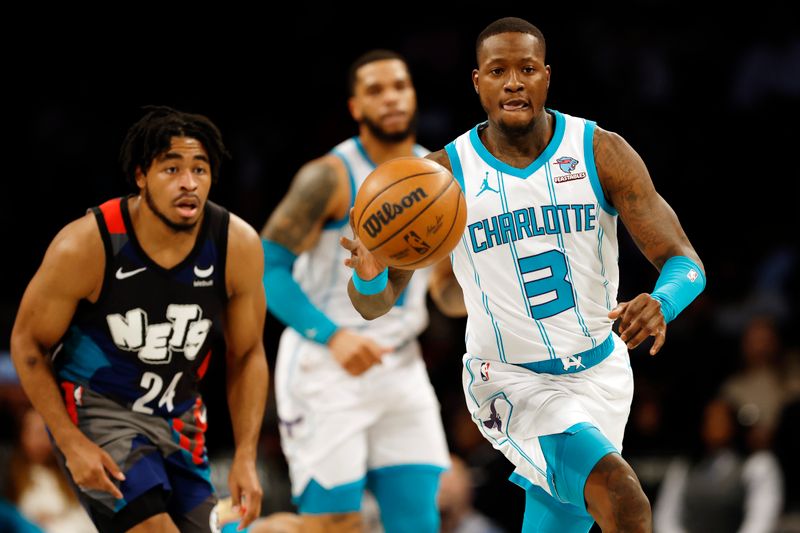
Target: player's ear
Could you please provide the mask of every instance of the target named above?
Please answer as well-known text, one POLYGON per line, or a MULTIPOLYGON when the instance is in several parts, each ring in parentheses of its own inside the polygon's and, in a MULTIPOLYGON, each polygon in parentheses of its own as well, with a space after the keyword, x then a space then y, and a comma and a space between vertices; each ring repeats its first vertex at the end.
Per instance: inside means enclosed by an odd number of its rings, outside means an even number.
POLYGON ((478 79, 479 81, 479 73, 477 69, 472 70, 472 80, 474 88, 476 94, 479 94, 478 79))
POLYGON ((348 99, 348 108, 352 117, 356 122, 360 122, 362 117, 361 110, 357 107, 356 97, 353 96, 348 99))
POLYGON ((144 188, 146 181, 146 177, 140 166, 137 166, 135 172, 135 180, 136 184, 140 189, 144 188))
POLYGON ((551 74, 551 69, 550 65, 546 65, 545 69, 546 71, 547 89, 549 89, 551 74))

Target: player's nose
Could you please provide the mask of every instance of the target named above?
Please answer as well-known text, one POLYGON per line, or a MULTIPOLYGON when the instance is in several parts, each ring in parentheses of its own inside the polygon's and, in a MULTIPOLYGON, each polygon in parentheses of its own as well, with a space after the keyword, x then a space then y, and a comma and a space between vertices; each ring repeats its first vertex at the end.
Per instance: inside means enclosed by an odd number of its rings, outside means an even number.
POLYGON ((504 89, 508 91, 515 92, 523 88, 522 82, 514 71, 512 69, 507 77, 504 85, 504 89))
POLYGON ((179 174, 179 185, 182 189, 191 190, 195 190, 198 185, 197 177, 192 171, 191 169, 186 169, 179 174))

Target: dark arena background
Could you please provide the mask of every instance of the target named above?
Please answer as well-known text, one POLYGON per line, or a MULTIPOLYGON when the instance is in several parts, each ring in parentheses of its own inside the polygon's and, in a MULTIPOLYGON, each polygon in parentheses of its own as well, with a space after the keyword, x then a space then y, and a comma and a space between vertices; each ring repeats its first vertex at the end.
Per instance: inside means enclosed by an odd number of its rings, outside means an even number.
MULTIPOLYGON (((6 141, 4 186, 0 198, 3 252, 0 310, 0 484, 7 484, 8 461, 17 445, 18 418, 26 409, 7 351, 18 303, 48 244, 62 226, 108 198, 128 193, 116 156, 125 133, 147 104, 161 104, 207 115, 219 126, 234 158, 226 162, 210 196, 260 230, 299 167, 358 131, 347 110, 346 72, 351 61, 370 48, 392 48, 407 57, 416 87, 420 113, 418 141, 436 150, 486 117, 471 86, 475 38, 482 28, 500 16, 521 16, 541 28, 547 40, 547 62, 553 68, 547 107, 597 121, 601 127, 621 134, 642 156, 661 195, 671 204, 705 265, 709 281, 705 291, 668 329, 666 345, 656 357, 648 356, 649 341, 630 353, 637 384, 622 454, 632 463, 656 511, 665 509, 671 469, 679 465, 701 468, 712 452, 703 436, 727 414, 708 416, 719 398, 732 408, 732 424, 740 438, 731 447, 743 464, 754 456, 772 458, 781 468, 763 474, 770 489, 754 505, 779 508, 776 531, 800 531, 800 486, 797 481, 800 416, 800 345, 797 340, 800 259, 798 245, 798 122, 800 118, 800 27, 789 13, 765 8, 724 16, 704 15, 666 3, 646 2, 633 12, 521 7, 490 13, 465 6, 447 16, 414 16, 407 6, 397 16, 323 12, 266 21, 225 22, 233 13, 199 24, 156 16, 141 28, 116 33, 107 27, 73 37, 63 28, 38 34, 48 45, 9 60, 4 77, 6 141)), ((469 474, 458 482, 469 486, 457 504, 441 509, 448 525, 473 512, 484 514, 502 531, 519 531, 524 505, 524 492, 506 480, 513 467, 483 439, 467 415, 461 384, 464 321, 446 319, 431 306, 431 324, 422 338, 425 359, 440 401, 451 451, 465 460, 469 474)), ((218 353, 202 385, 211 420, 207 443, 221 494, 227 492, 225 471, 233 445, 224 392, 224 357, 218 353)), ((291 509, 286 465, 281 454, 272 390, 260 450, 265 489, 264 513, 291 509)), ((620 222, 620 301, 651 291, 658 274, 637 249, 620 222)), ((270 315, 264 335, 271 370, 282 325, 270 315)), ((692 491, 712 509, 724 490, 692 491)), ((372 527, 378 528, 373 506, 365 506, 372 527)), ((672 500, 685 499, 686 491, 679 487, 672 500)), ((237 21, 254 15, 237 13, 237 21)))

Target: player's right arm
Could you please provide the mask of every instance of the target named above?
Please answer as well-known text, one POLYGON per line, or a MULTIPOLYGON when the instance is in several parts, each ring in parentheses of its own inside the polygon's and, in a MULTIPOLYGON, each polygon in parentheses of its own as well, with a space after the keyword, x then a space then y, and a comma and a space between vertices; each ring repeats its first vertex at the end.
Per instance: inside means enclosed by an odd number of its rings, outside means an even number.
POLYGON ((57 235, 47 250, 41 265, 29 284, 22 299, 11 336, 11 355, 22 386, 34 407, 43 417, 57 445, 66 458, 66 463, 76 483, 82 488, 107 491, 119 499, 123 496, 106 474, 106 470, 122 481, 125 477, 109 455, 83 435, 70 418, 65 407, 51 365, 50 352, 67 330, 80 300, 85 299, 95 301, 99 295, 103 281, 105 263, 104 248, 94 215, 88 214, 68 225, 57 235))
MULTIPOLYGON (((409 282, 413 274, 413 270, 403 270, 389 267, 386 287, 380 292, 373 294, 363 294, 357 290, 352 279, 348 285, 348 291, 352 304, 365 319, 372 320, 388 312, 409 282)), ((435 304, 446 316, 455 317, 467 316, 462 290, 455 277, 449 257, 434 265, 429 284, 429 291, 435 304)), ((349 239, 343 238, 340 244, 351 253, 351 257, 345 260, 345 264, 353 269, 362 280, 374 280, 386 267, 377 260, 363 245, 358 238, 349 239)), ((445 150, 429 153, 426 157, 440 164, 452 172, 449 158, 445 150)), ((352 212, 351 214, 351 227, 353 227, 352 212)))
POLYGON ((381 360, 381 355, 389 350, 369 339, 337 325, 334 321, 313 304, 293 277, 292 268, 297 257, 317 244, 326 222, 340 220, 347 216, 351 201, 349 176, 343 162, 336 155, 327 155, 303 166, 295 176, 289 190, 270 217, 262 231, 265 260, 264 286, 270 311, 283 322, 307 338, 328 346, 336 360, 352 375, 359 375, 381 360))

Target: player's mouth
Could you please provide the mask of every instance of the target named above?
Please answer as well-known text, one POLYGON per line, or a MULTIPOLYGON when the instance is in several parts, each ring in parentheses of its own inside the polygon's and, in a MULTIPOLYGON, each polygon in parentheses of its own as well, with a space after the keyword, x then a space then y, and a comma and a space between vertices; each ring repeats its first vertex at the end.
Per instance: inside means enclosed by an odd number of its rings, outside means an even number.
POLYGON ((174 204, 181 216, 185 218, 194 218, 200 209, 200 199, 193 195, 186 195, 188 196, 183 196, 177 199, 174 204))
POLYGON ((501 106, 505 111, 513 112, 520 111, 527 109, 530 107, 529 103, 523 99, 511 99, 502 103, 501 106))
POLYGON ((400 124, 407 120, 407 113, 403 111, 393 111, 385 114, 381 117, 381 121, 385 127, 386 126, 396 124, 400 124))

